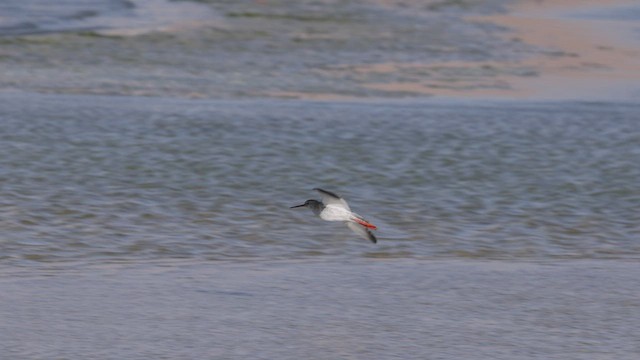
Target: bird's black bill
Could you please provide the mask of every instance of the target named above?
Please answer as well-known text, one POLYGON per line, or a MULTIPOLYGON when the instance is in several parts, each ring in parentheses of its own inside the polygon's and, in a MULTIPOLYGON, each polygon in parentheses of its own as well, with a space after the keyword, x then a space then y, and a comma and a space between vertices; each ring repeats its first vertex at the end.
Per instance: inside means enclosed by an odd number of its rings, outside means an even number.
POLYGON ((303 207, 306 205, 304 204, 300 204, 302 205, 298 205, 290 207, 290 208, 294 208, 303 207))

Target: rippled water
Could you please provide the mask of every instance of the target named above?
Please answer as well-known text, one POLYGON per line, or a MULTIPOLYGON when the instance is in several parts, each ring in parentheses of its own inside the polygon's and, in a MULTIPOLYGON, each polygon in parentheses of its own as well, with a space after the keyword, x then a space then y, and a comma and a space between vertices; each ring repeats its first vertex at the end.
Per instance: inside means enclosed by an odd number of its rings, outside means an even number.
POLYGON ((295 258, 313 256, 367 257, 481 257, 494 258, 598 257, 637 258, 640 253, 640 187, 638 106, 620 104, 471 104, 465 105, 430 102, 344 103, 265 101, 199 101, 49 96, 33 97, 3 96, 0 126, 0 181, 1 260, 6 263, 184 258, 211 259, 246 258, 295 258), (313 187, 322 187, 343 194, 355 210, 380 226, 378 246, 358 239, 343 225, 323 222, 306 212, 287 208, 313 196, 313 187))

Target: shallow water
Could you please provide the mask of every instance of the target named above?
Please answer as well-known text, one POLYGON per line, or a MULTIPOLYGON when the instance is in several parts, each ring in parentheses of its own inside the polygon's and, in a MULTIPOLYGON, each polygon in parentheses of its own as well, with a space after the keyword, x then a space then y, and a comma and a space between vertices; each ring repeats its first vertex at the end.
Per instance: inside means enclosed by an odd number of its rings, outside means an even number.
POLYGON ((0 263, 23 264, 32 262, 99 261, 180 258, 211 259, 246 258, 357 257, 596 258, 637 258, 640 253, 640 170, 636 160, 640 154, 639 107, 631 104, 516 104, 450 104, 433 102, 341 103, 264 100, 248 101, 198 101, 144 98, 15 95, 3 97, 0 113, 1 189, 0 225, 3 229, 0 263), (342 224, 324 223, 305 210, 288 208, 314 196, 313 187, 322 187, 344 195, 355 210, 380 226, 378 246, 358 240, 342 224))
POLYGON ((96 31, 105 34, 132 35, 161 30, 187 23, 201 21, 209 21, 215 18, 213 11, 206 7, 192 2, 184 2, 180 3, 164 0, 68 0, 52 2, 44 0, 4 0, 0 6, 0 14, 5 15, 0 18, 0 36, 14 36, 68 32, 96 31))
MULTIPOLYGON (((597 7, 587 10, 568 12, 566 14, 573 17, 600 20, 636 21, 640 20, 640 7, 627 4, 627 5, 597 7)), ((636 40, 640 40, 640 37, 636 37, 636 40)))
POLYGON ((4 357, 22 359, 139 359, 156 358, 179 359, 336 359, 560 359, 636 359, 640 351, 637 338, 640 328, 639 268, 637 262, 595 261, 566 261, 553 264, 533 264, 504 262, 385 260, 362 259, 355 261, 225 263, 221 262, 148 264, 88 267, 38 276, 15 273, 8 277, 0 275, 0 340, 4 357))
POLYGON ((379 83, 412 81, 416 79, 435 81, 438 86, 461 87, 459 80, 494 78, 498 74, 530 74, 531 70, 516 66, 500 68, 475 68, 460 74, 451 74, 451 69, 441 66, 426 70, 409 67, 390 72, 357 71, 364 64, 400 64, 517 59, 527 47, 518 41, 503 38, 504 30, 492 24, 462 20, 466 13, 482 13, 498 9, 503 0, 495 0, 461 7, 446 1, 436 8, 420 2, 405 5, 367 0, 344 2, 307 0, 294 2, 258 1, 182 1, 150 0, 89 2, 66 0, 63 6, 51 8, 50 1, 8 2, 3 11, 14 14, 6 19, 0 16, 0 65, 3 69, 0 86, 3 91, 23 91, 48 93, 121 95, 201 98, 328 97, 400 97, 414 94, 404 91, 384 91, 371 86, 379 83))

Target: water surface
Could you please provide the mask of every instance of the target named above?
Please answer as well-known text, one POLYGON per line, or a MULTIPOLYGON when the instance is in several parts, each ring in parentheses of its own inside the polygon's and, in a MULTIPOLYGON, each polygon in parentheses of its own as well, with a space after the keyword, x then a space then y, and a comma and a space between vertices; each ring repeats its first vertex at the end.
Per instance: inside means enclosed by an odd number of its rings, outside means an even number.
POLYGON ((200 359, 316 359, 339 358, 362 359, 498 359, 502 360, 545 359, 636 359, 639 352, 637 337, 640 328, 639 269, 637 262, 592 261, 567 261, 550 265, 502 262, 386 260, 364 259, 359 261, 324 261, 249 263, 197 262, 90 267, 42 277, 16 274, 9 278, 0 275, 0 342, 5 357, 25 359, 61 358, 72 359, 135 359, 139 358, 200 359))
POLYGON ((2 262, 6 264, 37 262, 158 259, 167 258, 225 259, 230 258, 370 257, 591 258, 637 258, 639 254, 640 170, 636 160, 640 154, 637 105, 596 103, 498 104, 452 104, 432 102, 344 103, 271 101, 206 101, 101 97, 5 95, 0 112, 1 188, 2 262), (313 187, 322 187, 346 196, 354 209, 380 226, 378 246, 357 240, 342 224, 324 223, 303 210, 288 207, 315 196, 313 187))

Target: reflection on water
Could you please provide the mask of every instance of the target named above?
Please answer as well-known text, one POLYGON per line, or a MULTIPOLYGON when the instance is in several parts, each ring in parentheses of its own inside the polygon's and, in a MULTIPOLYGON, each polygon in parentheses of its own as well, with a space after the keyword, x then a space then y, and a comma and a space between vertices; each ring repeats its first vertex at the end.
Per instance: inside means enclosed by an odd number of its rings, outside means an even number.
POLYGON ((226 259, 231 258, 293 258, 313 256, 371 257, 452 257, 525 258, 566 257, 638 257, 639 251, 640 168, 636 164, 640 148, 636 106, 598 104, 465 106, 430 103, 327 103, 264 101, 240 102, 73 97, 5 96, 2 100, 0 130, 0 179, 1 258, 3 262, 88 260, 95 261, 171 258, 226 259), (380 228, 378 246, 360 240, 342 225, 323 222, 302 213, 289 211, 288 206, 315 195, 309 190, 319 185, 348 197, 355 211, 367 214, 380 228))

